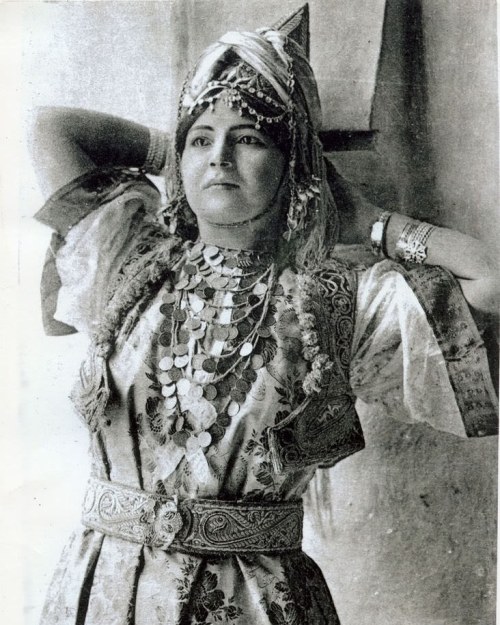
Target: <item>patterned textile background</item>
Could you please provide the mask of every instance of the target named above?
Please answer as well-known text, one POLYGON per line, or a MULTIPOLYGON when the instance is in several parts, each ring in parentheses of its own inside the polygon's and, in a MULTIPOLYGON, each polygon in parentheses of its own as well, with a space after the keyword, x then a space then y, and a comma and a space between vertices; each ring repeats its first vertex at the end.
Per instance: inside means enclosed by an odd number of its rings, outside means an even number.
MULTIPOLYGON (((3 555, 8 566, 0 582, 2 605, 8 611, 16 576, 25 616, 6 618, 4 622, 34 625, 58 554, 78 516, 87 473, 86 436, 65 399, 85 345, 79 337, 44 338, 38 314, 38 281, 48 233, 29 218, 41 201, 27 155, 26 136, 13 134, 29 124, 34 106, 56 104, 100 109, 163 128, 171 128, 180 76, 190 58, 219 33, 233 27, 266 23, 297 7, 296 1, 172 0, 161 2, 4 3, 0 9, 6 44, 2 61, 16 79, 17 106, 10 112, 7 138, 13 147, 8 159, 15 187, 13 209, 4 225, 20 229, 20 245, 11 241, 16 257, 6 286, 21 285, 19 309, 15 317, 20 339, 21 383, 15 441, 8 450, 16 469, 8 472, 6 504, 14 512, 6 516, 7 531, 18 531, 3 555)), ((327 127, 351 129, 380 129, 377 151, 334 153, 332 157, 343 173, 380 204, 397 202, 401 210, 438 221, 495 242, 498 224, 496 179, 498 170, 495 5, 494 0, 375 0, 311 0, 312 60, 320 79, 327 127)), ((486 625, 494 621, 495 593, 496 440, 464 441, 417 426, 405 426, 373 414, 364 414, 367 449, 320 476, 312 490, 311 500, 321 506, 321 515, 310 504, 305 547, 324 569, 343 625, 486 625)))

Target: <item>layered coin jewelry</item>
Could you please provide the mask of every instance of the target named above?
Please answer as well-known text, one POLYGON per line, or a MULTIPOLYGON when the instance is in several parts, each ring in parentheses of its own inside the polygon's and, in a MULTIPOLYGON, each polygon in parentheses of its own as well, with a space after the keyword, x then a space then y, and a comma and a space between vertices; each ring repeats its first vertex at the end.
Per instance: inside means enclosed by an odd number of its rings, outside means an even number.
POLYGON ((233 417, 238 414, 261 368, 267 363, 269 356, 265 341, 271 337, 271 326, 275 324, 276 298, 283 290, 276 282, 276 270, 271 254, 223 250, 217 247, 197 242, 190 251, 177 284, 164 295, 160 310, 165 318, 158 341, 163 348, 157 375, 164 401, 164 408, 170 424, 169 435, 177 447, 184 448, 188 454, 207 447, 222 438, 233 417))

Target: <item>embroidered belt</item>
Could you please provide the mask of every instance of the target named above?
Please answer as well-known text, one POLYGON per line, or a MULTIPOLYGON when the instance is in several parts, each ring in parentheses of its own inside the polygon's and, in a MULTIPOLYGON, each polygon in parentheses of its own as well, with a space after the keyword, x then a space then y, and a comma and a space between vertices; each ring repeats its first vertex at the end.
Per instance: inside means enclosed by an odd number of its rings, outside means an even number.
POLYGON ((302 501, 282 502, 254 502, 195 499, 177 500, 108 481, 91 478, 84 502, 82 520, 83 524, 102 533, 160 549, 172 548, 193 553, 223 554, 252 553, 279 553, 301 550, 303 512, 302 501))

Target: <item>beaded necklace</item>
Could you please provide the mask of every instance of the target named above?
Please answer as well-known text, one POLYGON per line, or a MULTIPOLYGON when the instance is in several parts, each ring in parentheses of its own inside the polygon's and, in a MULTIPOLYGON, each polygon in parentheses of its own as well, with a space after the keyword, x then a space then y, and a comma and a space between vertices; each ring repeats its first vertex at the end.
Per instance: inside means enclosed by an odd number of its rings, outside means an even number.
POLYGON ((163 347, 157 373, 164 399, 164 408, 170 424, 168 435, 175 445, 191 453, 221 439, 234 416, 238 414, 258 373, 267 361, 265 342, 271 335, 270 327, 275 323, 276 297, 284 292, 276 282, 276 268, 271 253, 243 252, 226 250, 199 242, 189 252, 177 284, 164 295, 160 310, 165 319, 160 328, 159 344, 163 347))

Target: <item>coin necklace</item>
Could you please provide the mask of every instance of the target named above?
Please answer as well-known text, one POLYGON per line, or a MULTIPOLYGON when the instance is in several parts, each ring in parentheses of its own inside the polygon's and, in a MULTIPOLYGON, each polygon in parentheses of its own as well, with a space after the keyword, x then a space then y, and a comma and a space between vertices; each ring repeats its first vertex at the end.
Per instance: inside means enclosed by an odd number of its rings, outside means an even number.
POLYGON ((198 242, 190 251, 179 280, 173 289, 163 296, 163 303, 160 309, 165 318, 158 341, 165 349, 159 362, 159 375, 166 414, 172 418, 171 436, 174 443, 190 452, 221 440, 232 418, 238 414, 253 383, 257 378, 257 371, 266 364, 265 342, 271 335, 270 327, 275 323, 275 305, 280 285, 276 285, 276 268, 269 254, 262 257, 255 253, 233 252, 198 242), (189 418, 191 411, 184 409, 186 404, 193 405, 205 414, 211 415, 211 421, 199 432, 195 432, 189 418), (209 350, 205 349, 204 340, 209 343, 209 350))

